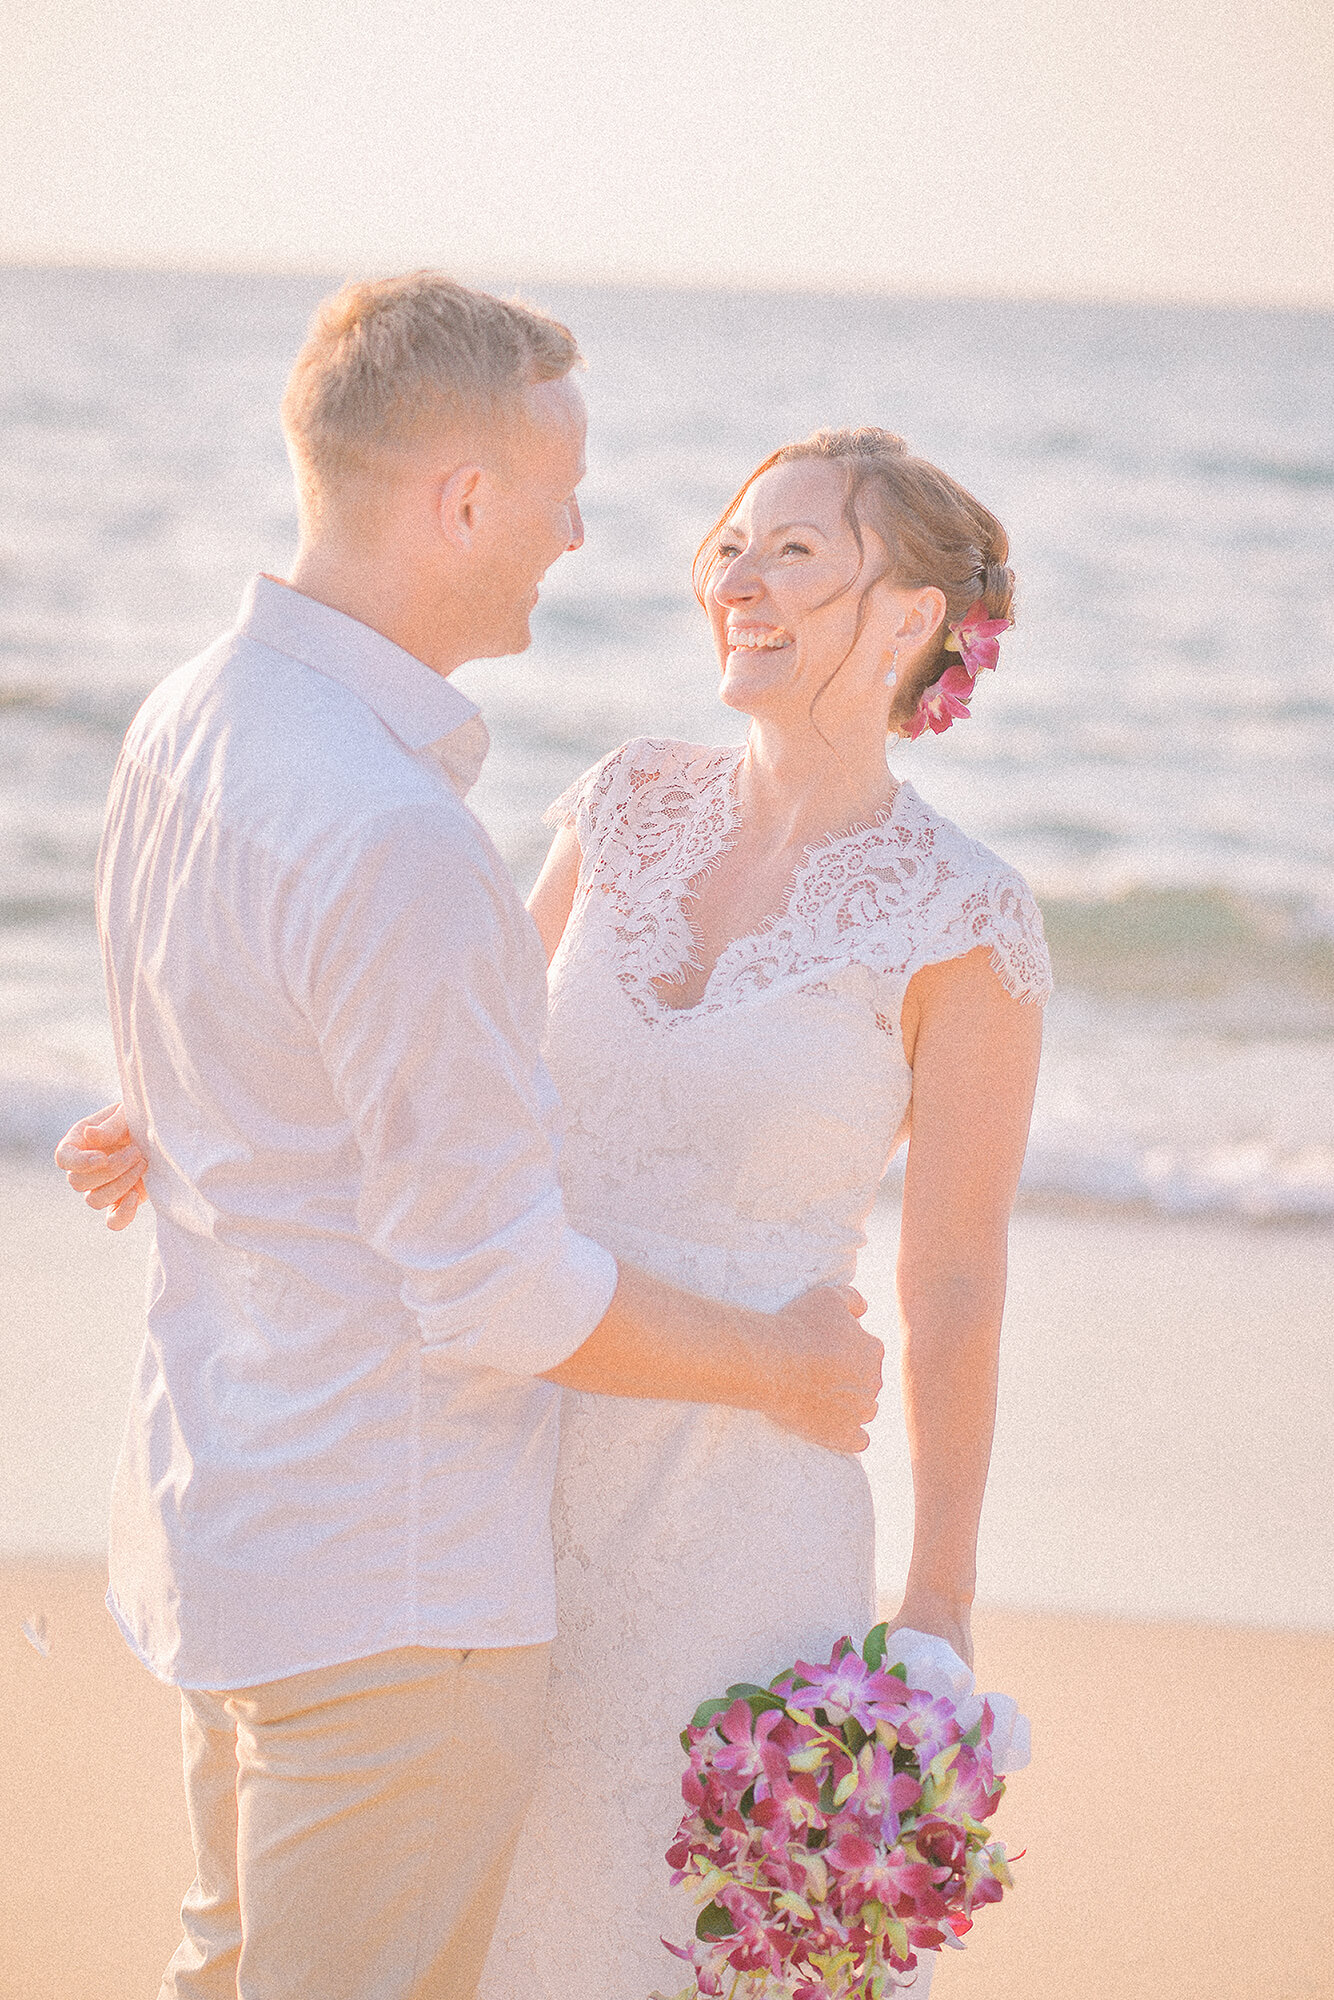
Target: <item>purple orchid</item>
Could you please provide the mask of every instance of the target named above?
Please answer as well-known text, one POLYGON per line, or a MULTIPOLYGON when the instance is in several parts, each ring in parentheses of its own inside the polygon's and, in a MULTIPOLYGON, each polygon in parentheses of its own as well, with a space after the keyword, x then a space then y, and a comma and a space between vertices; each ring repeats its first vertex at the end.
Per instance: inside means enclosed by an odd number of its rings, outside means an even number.
POLYGON ((740 1795, 758 1780, 786 1776, 788 1760, 782 1749, 768 1744, 777 1725, 786 1719, 781 1710, 767 1710, 756 1717, 746 1699, 738 1697, 724 1713, 716 1718, 713 1726, 724 1741, 724 1748, 714 1750, 711 1761, 713 1770, 720 1774, 723 1785, 740 1795))
POLYGON ((1000 636, 1014 623, 1012 617, 988 618, 983 599, 977 599, 965 612, 962 618, 949 624, 945 645, 947 649, 958 652, 966 668, 973 677, 983 670, 993 670, 998 666, 1000 636))
POLYGON ((870 1668, 846 1638, 838 1640, 828 1665, 815 1666, 798 1660, 792 1673, 774 1684, 775 1692, 783 1695, 790 1709, 808 1712, 817 1707, 823 1710, 835 1729, 853 1717, 869 1735, 880 1720, 897 1722, 897 1713, 908 1697, 903 1680, 883 1670, 870 1668))
POLYGON ((850 1817, 854 1817, 863 1830, 892 1846, 898 1839, 901 1814, 917 1804, 923 1794, 921 1784, 907 1772, 895 1770, 893 1753, 879 1744, 868 1744, 860 1754, 858 1783, 844 1810, 850 1817))
POLYGON ((954 1705, 947 1696, 934 1697, 927 1690, 910 1690, 907 1695, 904 1713, 895 1721, 900 1742, 914 1750, 924 1775, 940 1752, 961 1741, 963 1733, 954 1705))

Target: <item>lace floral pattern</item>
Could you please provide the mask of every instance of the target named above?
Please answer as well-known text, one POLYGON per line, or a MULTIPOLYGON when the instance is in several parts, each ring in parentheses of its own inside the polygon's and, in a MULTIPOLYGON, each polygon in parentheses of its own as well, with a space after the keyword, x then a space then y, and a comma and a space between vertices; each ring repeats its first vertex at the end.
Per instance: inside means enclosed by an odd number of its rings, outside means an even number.
POLYGON ((762 930, 734 940, 719 957, 697 1006, 680 1010, 663 1004, 654 989, 697 962, 687 907, 691 888, 731 842, 737 821, 735 778, 742 753, 639 738, 615 751, 557 802, 548 818, 577 829, 582 855, 578 896, 603 898, 618 960, 618 978, 644 1020, 667 1030, 685 1015, 717 1013, 780 979, 808 980, 851 960, 905 984, 918 967, 989 945, 995 970, 1013 997, 1043 1002, 1051 990, 1050 968, 1039 912, 1024 882, 1007 864, 933 811, 903 782, 883 818, 808 852, 786 911, 762 930))

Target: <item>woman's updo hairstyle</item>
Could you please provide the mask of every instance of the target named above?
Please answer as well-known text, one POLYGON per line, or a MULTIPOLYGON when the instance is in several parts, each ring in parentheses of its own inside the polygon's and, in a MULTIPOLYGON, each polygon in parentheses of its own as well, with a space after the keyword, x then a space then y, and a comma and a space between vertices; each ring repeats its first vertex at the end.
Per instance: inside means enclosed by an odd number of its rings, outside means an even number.
MULTIPOLYGON (((924 659, 916 663, 911 676, 901 676, 890 714, 891 729, 899 729, 914 716, 924 694, 960 656, 944 648, 949 628, 980 600, 988 619, 1010 619, 1016 582, 1008 565, 1009 539, 999 520, 955 480, 925 459, 912 455, 902 437, 876 427, 816 431, 803 441, 784 446, 755 469, 701 543, 691 572, 696 594, 702 605, 717 555, 719 536, 749 488, 773 466, 804 460, 834 461, 847 469, 845 518, 864 557, 863 526, 871 527, 887 551, 887 575, 900 588, 938 587, 946 599, 946 614, 924 659)), ((863 591, 857 629, 860 636, 870 591, 878 576, 863 591)))

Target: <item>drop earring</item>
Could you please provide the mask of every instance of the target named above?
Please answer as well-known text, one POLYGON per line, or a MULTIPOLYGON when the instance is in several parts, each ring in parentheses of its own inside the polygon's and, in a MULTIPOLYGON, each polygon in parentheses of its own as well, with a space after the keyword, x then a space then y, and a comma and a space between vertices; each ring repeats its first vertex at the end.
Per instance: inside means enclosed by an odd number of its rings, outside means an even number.
POLYGON ((897 674, 896 670, 898 650, 897 646, 894 650, 889 670, 885 676, 885 685, 891 690, 895 688, 897 683, 897 674))

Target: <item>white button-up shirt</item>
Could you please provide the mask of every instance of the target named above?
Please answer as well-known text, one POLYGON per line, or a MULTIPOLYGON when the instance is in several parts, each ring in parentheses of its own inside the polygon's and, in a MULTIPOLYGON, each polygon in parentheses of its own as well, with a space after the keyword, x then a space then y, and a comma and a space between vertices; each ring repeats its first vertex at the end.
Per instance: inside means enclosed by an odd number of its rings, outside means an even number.
POLYGON ((206 1690, 250 1685, 402 1646, 498 1647, 546 1641, 555 1629, 549 1515, 559 1392, 533 1377, 571 1355, 603 1316, 617 1281, 612 1257, 566 1224, 557 1180, 558 1102, 540 1058, 547 989, 540 941, 490 840, 463 802, 488 743, 476 707, 440 676, 364 625, 263 578, 248 593, 237 628, 157 689, 130 727, 113 783, 99 868, 97 907, 129 1126, 147 1151, 157 1234, 145 1339, 112 1499, 110 1605, 131 1645, 161 1679, 206 1690))

